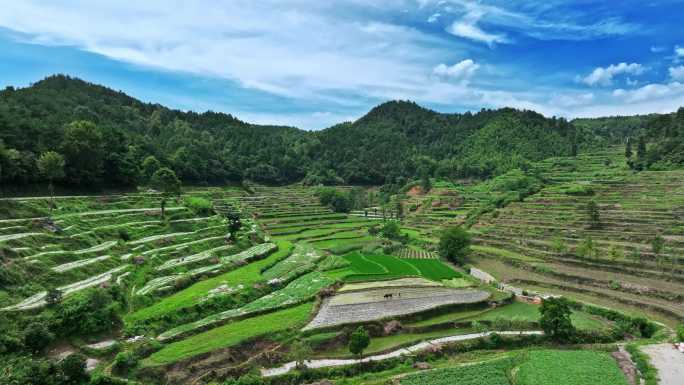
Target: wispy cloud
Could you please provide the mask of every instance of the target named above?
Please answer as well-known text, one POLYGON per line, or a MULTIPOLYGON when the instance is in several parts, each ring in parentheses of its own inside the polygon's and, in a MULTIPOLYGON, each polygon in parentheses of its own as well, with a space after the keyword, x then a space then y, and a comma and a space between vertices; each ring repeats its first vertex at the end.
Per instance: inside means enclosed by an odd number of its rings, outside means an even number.
MULTIPOLYGON (((411 99, 423 104, 461 110, 478 110, 483 107, 512 107, 534 109, 549 115, 572 116, 626 113, 670 107, 684 98, 678 93, 679 67, 673 67, 668 79, 662 79, 672 62, 672 53, 654 72, 637 63, 622 63, 597 68, 573 82, 576 68, 595 68, 592 51, 578 51, 578 59, 568 61, 567 52, 552 46, 558 41, 592 40, 642 33, 642 27, 606 10, 611 7, 572 7, 573 1, 555 0, 539 1, 455 0, 361 0, 318 2, 303 0, 247 0, 183 2, 179 0, 151 0, 129 3, 124 7, 113 1, 66 0, 57 4, 37 0, 3 1, 0 26, 20 33, 33 44, 59 46, 95 53, 125 63, 164 73, 189 74, 210 80, 219 79, 237 89, 272 97, 283 103, 257 103, 241 110, 230 109, 241 118, 255 122, 299 125, 313 129, 357 117, 376 103, 390 99, 411 99), (623 82, 625 88, 644 84, 643 90, 611 90, 597 87, 588 92, 585 85, 606 86, 623 82), (547 47, 542 59, 527 56, 525 44, 547 47), (310 106, 306 111, 287 109, 291 106, 310 106)), ((641 50, 647 53, 654 41, 673 49, 670 40, 654 39, 642 43, 641 50)), ((652 66, 650 53, 648 58, 617 56, 652 66)), ((675 54, 684 60, 684 48, 676 47, 675 54)))
POLYGON ((684 66, 679 66, 675 67, 669 67, 668 70, 670 77, 674 80, 680 82, 684 82, 684 66))
POLYGON ((506 36, 502 34, 489 33, 482 30, 478 24, 480 20, 486 13, 482 10, 478 8, 473 8, 460 18, 452 23, 446 30, 448 32, 456 36, 461 37, 475 41, 483 42, 491 46, 496 43, 505 43, 509 42, 506 36))

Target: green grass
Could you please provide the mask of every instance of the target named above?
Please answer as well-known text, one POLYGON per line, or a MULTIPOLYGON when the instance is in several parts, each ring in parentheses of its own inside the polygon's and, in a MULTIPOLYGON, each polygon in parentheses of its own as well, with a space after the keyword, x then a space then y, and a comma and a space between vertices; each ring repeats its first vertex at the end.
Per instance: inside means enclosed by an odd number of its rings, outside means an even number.
POLYGON ((271 313, 228 324, 168 345, 153 354, 143 362, 143 365, 150 366, 161 365, 192 357, 200 354, 237 345, 250 339, 293 328, 303 324, 308 319, 313 307, 313 303, 306 303, 294 307, 271 313))
POLYGON ((366 279, 388 279, 400 277, 415 276, 421 276, 433 280, 439 281, 443 279, 448 279, 460 277, 462 275, 440 261, 435 259, 414 259, 402 258, 386 255, 369 255, 358 252, 352 252, 343 257, 350 262, 352 274, 347 276, 345 280, 352 281, 360 281, 366 279))
POLYGON ((516 376, 516 385, 555 385, 559 384, 570 385, 628 385, 627 380, 612 357, 608 353, 584 350, 578 351, 564 351, 543 350, 539 351, 531 351, 528 360, 520 366, 516 376))
POLYGON ((248 286, 264 279, 260 273, 262 269, 282 259, 288 255, 292 249, 292 245, 288 242, 277 242, 279 250, 264 259, 253 262, 247 265, 221 275, 205 280, 196 283, 189 287, 163 299, 151 306, 143 308, 125 317, 125 321, 129 323, 157 317, 177 310, 181 308, 194 305, 208 294, 210 290, 225 284, 229 286, 236 286, 240 284, 248 286))
POLYGON ((510 385, 508 374, 515 365, 515 359, 512 357, 483 362, 463 365, 447 368, 421 372, 409 375, 401 379, 400 385, 451 385, 455 384, 472 385, 510 385))
POLYGON ((461 277, 461 274, 439 260, 435 259, 401 259, 406 262, 407 262, 415 267, 420 271, 422 276, 432 280, 443 280, 461 277))

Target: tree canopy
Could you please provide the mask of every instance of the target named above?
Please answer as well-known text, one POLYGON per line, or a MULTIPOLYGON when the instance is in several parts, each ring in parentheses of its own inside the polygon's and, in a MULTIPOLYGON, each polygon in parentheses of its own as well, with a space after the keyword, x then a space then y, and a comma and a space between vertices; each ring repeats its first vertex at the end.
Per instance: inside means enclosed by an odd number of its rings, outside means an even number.
POLYGON ((35 172, 37 154, 58 150, 65 158, 65 184, 83 186, 114 185, 133 185, 147 182, 157 169, 164 167, 173 170, 184 183, 220 183, 247 179, 262 183, 279 184, 302 181, 308 184, 392 184, 403 178, 458 177, 485 177, 502 173, 530 160, 569 154, 573 144, 585 137, 576 134, 576 128, 564 119, 546 118, 538 113, 507 108, 460 114, 442 114, 423 108, 412 102, 394 101, 379 105, 358 121, 339 124, 317 132, 309 132, 290 127, 255 125, 243 122, 230 115, 208 111, 200 114, 169 109, 157 104, 143 103, 123 93, 63 75, 55 75, 22 89, 6 88, 0 94, 0 180, 20 184, 40 182, 46 178, 35 172))

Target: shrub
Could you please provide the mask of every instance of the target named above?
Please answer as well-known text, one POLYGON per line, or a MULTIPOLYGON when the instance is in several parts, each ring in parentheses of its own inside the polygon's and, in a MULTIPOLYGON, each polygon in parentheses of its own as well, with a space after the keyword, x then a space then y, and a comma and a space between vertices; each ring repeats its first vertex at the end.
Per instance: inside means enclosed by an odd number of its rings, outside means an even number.
POLYGON ((113 368, 115 372, 122 374, 126 373, 130 370, 136 367, 138 363, 138 358, 135 353, 129 351, 125 351, 117 354, 114 360, 113 368))
POLYGON ((55 337, 46 324, 41 322, 32 322, 27 327, 24 333, 24 344, 26 348, 33 352, 39 352, 45 348, 49 344, 53 341, 55 337))
POLYGON ((120 229, 118 232, 118 237, 122 240, 126 242, 127 242, 131 239, 130 235, 127 230, 124 229, 120 229))
POLYGON ((193 196, 189 196, 184 199, 184 203, 186 207, 187 207, 197 215, 211 215, 213 212, 212 202, 207 199, 201 197, 193 196))
POLYGON ((678 341, 683 342, 684 342, 684 325, 680 325, 677 329, 677 337, 678 341))
POLYGON ((76 353, 75 354, 71 354, 62 360, 59 364, 60 371, 62 376, 61 383, 66 384, 81 384, 88 380, 90 377, 86 371, 86 356, 76 353))

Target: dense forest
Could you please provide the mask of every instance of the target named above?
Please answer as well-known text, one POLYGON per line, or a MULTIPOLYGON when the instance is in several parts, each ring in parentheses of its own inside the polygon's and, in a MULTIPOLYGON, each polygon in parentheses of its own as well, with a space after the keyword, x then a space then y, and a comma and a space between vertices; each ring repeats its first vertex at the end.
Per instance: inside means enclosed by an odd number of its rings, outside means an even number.
MULTIPOLYGON (((211 184, 247 180, 272 184, 281 184, 299 181, 309 184, 372 184, 395 183, 426 176, 437 176, 449 179, 492 176, 545 157, 574 154, 584 148, 606 142, 618 143, 648 125, 658 124, 672 140, 659 146, 672 153, 681 143, 681 118, 667 115, 603 120, 583 120, 573 124, 563 119, 546 118, 538 113, 507 108, 460 114, 442 114, 423 108, 412 102, 396 101, 381 104, 357 121, 344 123, 316 132, 306 131, 291 127, 254 125, 243 122, 228 114, 209 111, 201 114, 170 109, 157 104, 143 103, 123 93, 67 76, 56 75, 22 89, 7 88, 0 92, 0 180, 3 185, 19 186, 45 182, 47 177, 37 169, 37 160, 44 152, 53 151, 64 157, 64 176, 55 181, 59 184, 84 188, 103 186, 133 186, 147 180, 157 167, 167 167, 173 170, 183 182, 191 184, 211 184), (627 127, 616 119, 630 119, 627 127), (613 130, 615 125, 628 128, 613 130)), ((663 157, 669 161, 678 161, 675 155, 663 157)))

